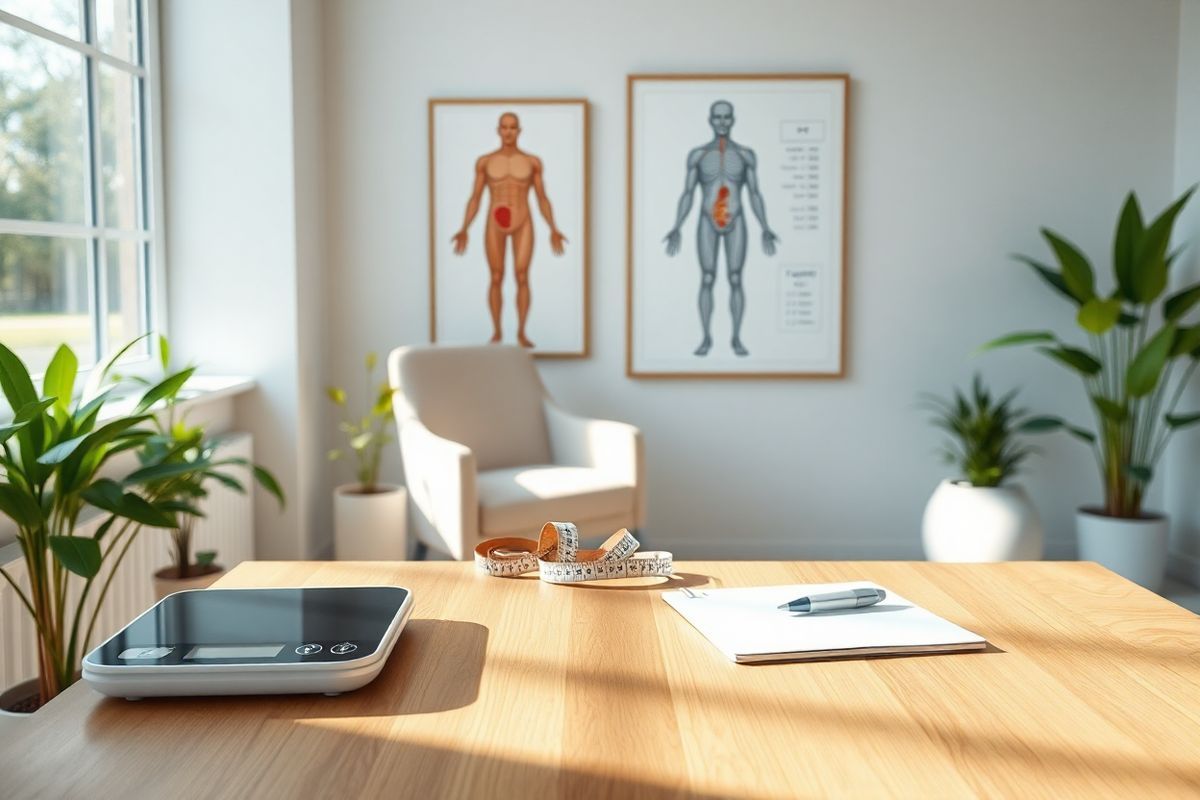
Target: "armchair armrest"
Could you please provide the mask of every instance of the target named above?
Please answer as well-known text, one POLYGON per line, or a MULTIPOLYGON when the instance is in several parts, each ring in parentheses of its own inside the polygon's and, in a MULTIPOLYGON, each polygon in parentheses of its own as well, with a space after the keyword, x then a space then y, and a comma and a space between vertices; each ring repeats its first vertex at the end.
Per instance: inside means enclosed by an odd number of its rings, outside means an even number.
POLYGON ((479 522, 475 456, 468 447, 436 435, 415 418, 409 417, 401 423, 399 433, 401 453, 409 495, 413 508, 418 536, 428 543, 460 560, 469 555, 477 542, 479 522), (428 540, 431 535, 442 542, 428 540))
POLYGON ((629 424, 615 421, 585 418, 568 413, 546 398, 544 409, 553 460, 555 464, 588 467, 600 470, 635 487, 635 526, 642 526, 645 520, 644 451, 642 435, 638 428, 629 424))

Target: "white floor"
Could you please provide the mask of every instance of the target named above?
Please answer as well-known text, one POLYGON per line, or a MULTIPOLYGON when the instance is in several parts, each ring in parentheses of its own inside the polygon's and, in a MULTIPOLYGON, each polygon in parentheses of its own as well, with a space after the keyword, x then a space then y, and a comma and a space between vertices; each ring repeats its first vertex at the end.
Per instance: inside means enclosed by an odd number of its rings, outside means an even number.
POLYGON ((1195 587, 1169 578, 1159 593, 1165 597, 1175 603, 1200 615, 1200 588, 1195 587))

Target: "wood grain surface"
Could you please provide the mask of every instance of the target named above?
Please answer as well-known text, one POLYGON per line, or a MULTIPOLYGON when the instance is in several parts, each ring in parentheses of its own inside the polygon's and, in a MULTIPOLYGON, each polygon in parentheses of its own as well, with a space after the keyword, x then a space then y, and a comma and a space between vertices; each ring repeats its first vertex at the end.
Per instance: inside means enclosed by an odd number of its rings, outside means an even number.
POLYGON ((469 563, 245 563, 220 581, 220 586, 399 584, 415 591, 415 613, 379 679, 361 690, 338 697, 314 696, 123 700, 104 698, 83 684, 75 685, 0 744, 0 795, 7 797, 565 797, 1079 797, 1176 797, 1200 794, 1200 618, 1094 564, 1045 562, 975 565, 879 562, 683 562, 675 578, 560 586, 477 575, 469 563), (873 580, 990 640, 984 653, 753 666, 729 663, 658 596, 662 588, 859 580, 873 580))

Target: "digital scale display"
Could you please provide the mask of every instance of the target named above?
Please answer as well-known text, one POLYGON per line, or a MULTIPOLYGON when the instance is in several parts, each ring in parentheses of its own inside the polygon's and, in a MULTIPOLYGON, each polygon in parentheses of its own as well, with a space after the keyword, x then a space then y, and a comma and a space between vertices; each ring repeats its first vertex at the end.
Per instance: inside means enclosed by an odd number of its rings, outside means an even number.
POLYGON ((211 659, 275 658, 284 648, 284 644, 270 645, 238 645, 230 646, 202 645, 194 647, 184 656, 184 660, 211 659))

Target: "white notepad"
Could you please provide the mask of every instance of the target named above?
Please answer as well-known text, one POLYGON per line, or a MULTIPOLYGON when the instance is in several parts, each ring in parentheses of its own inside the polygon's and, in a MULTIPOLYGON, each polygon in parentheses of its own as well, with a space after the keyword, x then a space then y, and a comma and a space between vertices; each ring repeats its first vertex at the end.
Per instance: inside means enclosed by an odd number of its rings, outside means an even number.
POLYGON ((852 582, 721 589, 704 589, 664 592, 663 598, 727 657, 738 663, 751 663, 966 651, 986 648, 985 639, 918 606, 887 589, 887 598, 876 605, 859 609, 799 615, 778 609, 779 605, 804 596, 833 591, 877 586, 868 582, 852 582))

